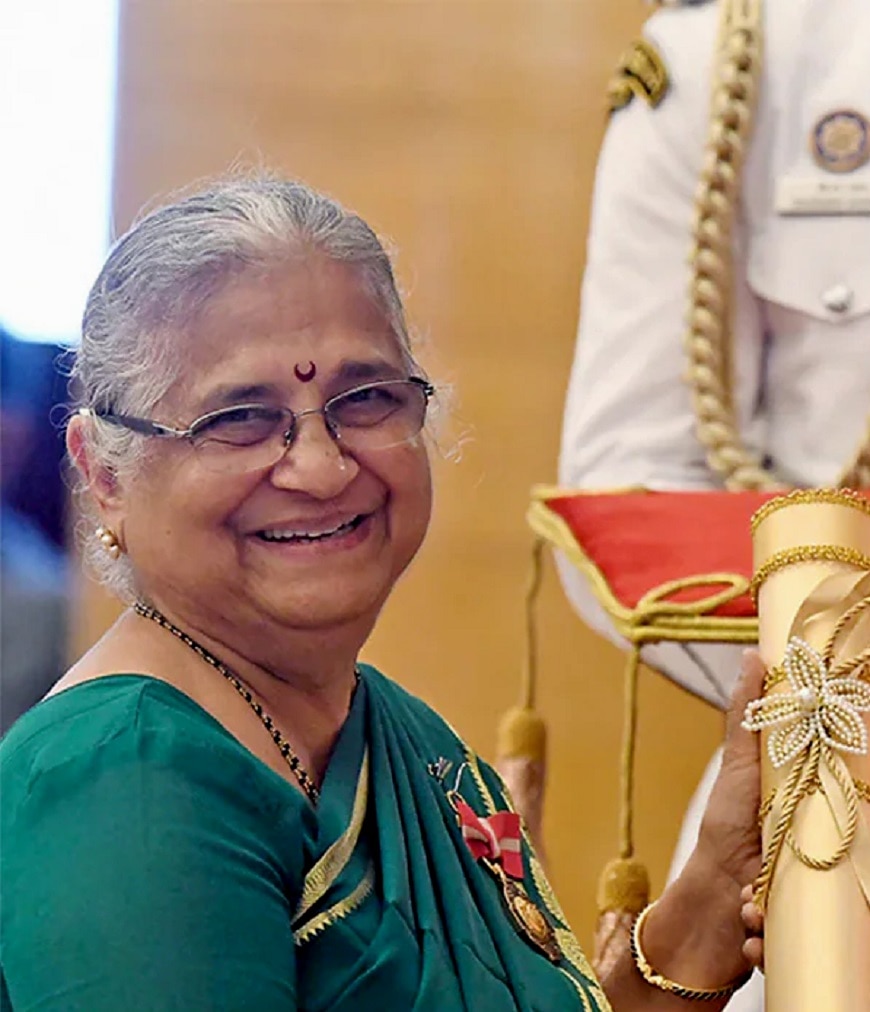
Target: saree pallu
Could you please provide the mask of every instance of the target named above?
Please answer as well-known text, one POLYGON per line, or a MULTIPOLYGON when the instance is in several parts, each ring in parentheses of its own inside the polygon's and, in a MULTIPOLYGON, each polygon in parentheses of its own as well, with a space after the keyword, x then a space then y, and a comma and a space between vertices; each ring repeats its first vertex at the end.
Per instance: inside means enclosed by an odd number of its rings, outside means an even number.
POLYGON ((249 751, 198 703, 166 682, 139 674, 116 674, 83 683, 47 699, 21 718, 0 743, 0 1012, 206 1012, 370 1012, 605 1012, 608 1006, 550 890, 497 778, 430 709, 370 668, 366 668, 329 763, 317 806, 249 751), (476 860, 458 817, 461 810, 479 828, 510 825, 500 865, 476 860), (553 942, 549 959, 524 936, 505 902, 506 881, 493 876, 496 868, 510 869, 513 899, 519 886, 533 927, 547 926, 553 942))
POLYGON ((365 667, 350 716, 333 754, 317 811, 320 832, 294 920, 300 1007, 312 1010, 396 1009, 429 1012, 469 1010, 540 1012, 605 1012, 609 1007, 526 840, 522 842, 522 887, 550 924, 560 955, 557 961, 539 952, 514 925, 497 879, 476 861, 461 833, 449 795, 454 789, 478 815, 488 816, 511 807, 500 781, 432 710, 369 667, 365 667))

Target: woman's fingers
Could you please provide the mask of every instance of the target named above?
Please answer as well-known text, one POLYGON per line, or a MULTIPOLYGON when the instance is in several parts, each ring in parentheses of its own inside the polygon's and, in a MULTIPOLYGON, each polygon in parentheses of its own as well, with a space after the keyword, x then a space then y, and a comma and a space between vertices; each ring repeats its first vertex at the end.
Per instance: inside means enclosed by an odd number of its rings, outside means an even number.
POLYGON ((742 953, 747 962, 754 967, 763 971, 764 966, 763 951, 763 942, 761 938, 757 937, 751 937, 744 942, 742 948, 742 953))
POLYGON ((750 902, 744 904, 741 909, 741 918, 747 931, 755 935, 762 935, 764 924, 764 918, 760 908, 755 904, 750 902))
POLYGON ((743 956, 753 966, 759 969, 763 969, 764 957, 764 945, 763 941, 764 917, 763 911, 753 900, 753 887, 751 884, 744 887, 741 893, 742 904, 740 913, 743 924, 748 936, 742 947, 743 956))
POLYGON ((749 702, 760 697, 762 693, 765 673, 765 667, 758 652, 753 649, 748 649, 743 653, 740 673, 731 697, 726 724, 726 748, 747 749, 752 752, 757 751, 757 735, 742 727, 745 710, 749 702))

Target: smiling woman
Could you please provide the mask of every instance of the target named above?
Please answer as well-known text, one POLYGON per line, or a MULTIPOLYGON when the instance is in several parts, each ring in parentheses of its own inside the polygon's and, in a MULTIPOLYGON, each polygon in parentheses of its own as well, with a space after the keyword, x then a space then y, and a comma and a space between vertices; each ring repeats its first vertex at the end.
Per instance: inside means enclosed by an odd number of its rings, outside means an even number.
MULTIPOLYGON (((357 658, 388 595, 417 552, 428 528, 432 491, 424 424, 436 391, 414 359, 389 257, 363 220, 301 184, 261 178, 227 181, 168 205, 138 222, 113 248, 89 296, 76 372, 84 404, 68 423, 67 442, 94 523, 87 547, 102 577, 131 607, 2 742, 2 1009, 77 1012, 159 1009, 270 1010, 597 1010, 609 1007, 570 930, 497 776, 427 707, 357 658)), ((736 727, 710 813, 717 832, 704 833, 696 856, 648 920, 653 955, 699 981, 728 979, 744 969, 738 894, 756 859, 754 744, 736 727), (707 938, 689 930, 701 910, 715 923, 707 938)), ((622 1010, 645 1007, 652 989, 628 963, 606 985, 622 1010)))

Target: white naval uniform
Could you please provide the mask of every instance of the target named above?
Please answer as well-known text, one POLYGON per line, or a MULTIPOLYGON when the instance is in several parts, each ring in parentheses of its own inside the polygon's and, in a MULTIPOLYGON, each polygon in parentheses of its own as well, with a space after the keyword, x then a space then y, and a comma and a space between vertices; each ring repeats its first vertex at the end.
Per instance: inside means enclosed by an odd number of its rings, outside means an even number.
MULTIPOLYGON (((815 125, 832 111, 855 110, 870 122, 870 0, 765 0, 762 84, 742 181, 742 202, 735 231, 734 334, 735 407, 744 441, 791 484, 832 484, 863 438, 870 409, 870 214, 870 164, 839 175, 817 166, 808 143, 815 125), (785 214, 776 208, 806 198, 819 203, 823 185, 863 190, 865 214, 785 214)), ((637 97, 612 116, 599 158, 590 225, 577 348, 566 403, 559 469, 561 486, 605 490, 638 485, 661 490, 721 488, 697 439, 683 343, 690 275, 688 265, 695 196, 708 129, 713 59, 719 23, 718 2, 657 10, 643 30, 663 57, 671 87, 656 109, 637 97)), ((729 646, 699 648, 677 643, 646 648, 645 659, 712 703, 724 707, 739 665, 739 649, 729 646)), ((569 598, 589 625, 620 641, 578 570, 560 558, 560 572, 569 598)), ((745 988, 728 1009, 760 1009, 760 999, 750 1000, 745 988)))
MULTIPOLYGON (((833 482, 862 440, 870 411, 870 214, 788 215, 776 212, 776 196, 827 184, 865 187, 865 209, 870 205, 870 163, 847 174, 829 173, 815 164, 808 143, 815 123, 834 110, 855 109, 870 120, 870 2, 866 0, 766 0, 764 69, 757 112, 742 182, 742 204, 735 232, 734 333, 735 405, 745 443, 770 461, 778 473, 793 484, 820 485, 833 482)), ((568 389, 558 479, 562 486, 602 490, 640 485, 656 489, 700 489, 720 487, 696 435, 683 341, 690 274, 688 264, 695 196, 708 126, 712 64, 719 19, 717 2, 657 10, 643 30, 662 55, 671 79, 670 90, 655 110, 638 98, 612 116, 599 159, 590 226, 577 349, 568 389)), ((699 680, 696 663, 680 664, 687 648, 674 644, 649 649, 646 658, 669 669, 674 678, 721 707, 733 683, 734 662, 710 663, 706 680, 699 680)), ((561 570, 568 595, 589 623, 607 634, 611 628, 578 571, 563 561, 561 570)))

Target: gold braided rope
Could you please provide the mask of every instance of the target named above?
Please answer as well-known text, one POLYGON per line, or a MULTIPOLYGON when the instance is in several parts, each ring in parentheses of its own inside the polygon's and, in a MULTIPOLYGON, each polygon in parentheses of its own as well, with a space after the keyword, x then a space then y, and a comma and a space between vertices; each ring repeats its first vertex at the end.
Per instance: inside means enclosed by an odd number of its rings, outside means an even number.
MULTIPOLYGON (((772 809, 775 798, 777 793, 777 789, 772 789, 764 799, 760 807, 758 819, 760 827, 762 825, 772 809)), ((870 803, 870 783, 859 779, 854 779, 854 785, 858 798, 866 803, 870 803)), ((808 786, 808 794, 814 793, 821 789, 821 783, 817 778, 808 786)))
POLYGON ((788 676, 784 668, 780 666, 773 666, 766 671, 763 686, 763 695, 767 695, 771 689, 787 680, 788 676))
POLYGON ((870 604, 867 599, 860 599, 844 612, 836 624, 826 647, 823 657, 825 665, 829 670, 829 678, 832 680, 850 676, 855 677, 861 677, 867 674, 867 667, 870 662, 870 646, 866 647, 855 656, 846 659, 835 665, 833 661, 834 653, 834 645, 847 627, 852 624, 859 615, 870 608, 870 604))
MULTIPOLYGON (((745 446, 737 425, 733 393, 731 323, 733 308, 733 236, 740 193, 741 175, 750 138, 763 60, 763 0, 723 0, 710 123, 703 165, 695 201, 687 334, 685 341, 698 439, 706 449, 708 464, 730 490, 775 490, 784 486, 745 446)), ((864 440, 838 480, 838 485, 854 488, 870 487, 870 424, 864 440)))
POLYGON ((737 428, 732 395, 730 321, 733 293, 733 233, 739 196, 740 178, 750 134, 762 64, 762 21, 760 0, 726 0, 722 3, 716 74, 714 82, 710 126, 696 199, 691 260, 692 270, 686 346, 698 438, 707 451, 708 463, 729 489, 767 489, 776 487, 771 476, 743 445, 737 428))
POLYGON ((838 545, 809 545, 785 549, 775 553, 758 568, 753 577, 750 586, 753 598, 757 601, 758 592, 762 583, 774 573, 793 564, 807 562, 837 562, 861 569, 870 570, 870 556, 850 547, 838 545))
MULTIPOLYGON (((839 762, 831 745, 816 736, 802 762, 795 762, 784 784, 762 803, 759 816, 762 820, 771 814, 775 798, 781 791, 785 801, 765 847, 762 868, 754 884, 754 897, 760 908, 765 909, 779 855, 784 844, 788 846, 798 860, 806 866, 816 870, 829 870, 840 864, 849 853, 857 833, 860 818, 859 801, 870 800, 870 786, 860 781, 855 781, 847 769, 839 762), (809 854, 800 847, 793 830, 793 821, 798 807, 805 798, 822 788, 820 770, 823 760, 839 785, 846 808, 846 824, 842 829, 840 843, 830 855, 820 858, 809 854)), ((823 654, 828 679, 858 676, 870 661, 870 646, 852 657, 846 658, 834 667, 830 667, 840 637, 870 606, 870 596, 853 604, 838 620, 826 644, 823 654)))
POLYGON ((754 535, 760 525, 767 517, 783 508, 795 505, 813 504, 838 505, 856 509, 870 516, 870 498, 849 488, 820 488, 818 489, 798 489, 769 500, 755 511, 750 522, 750 532, 754 535))
POLYGON ((640 651, 636 643, 631 649, 625 670, 624 683, 622 744, 620 760, 619 854, 620 859, 634 858, 634 837, 633 833, 634 813, 634 790, 635 756, 637 740, 638 696, 638 684, 640 660, 640 651))
POLYGON ((820 739, 814 739, 804 763, 795 763, 782 789, 786 800, 766 848, 761 870, 754 884, 754 899, 761 909, 765 909, 773 876, 782 847, 786 843, 802 863, 816 870, 829 870, 839 864, 847 854, 855 838, 859 817, 857 792, 853 781, 848 775, 844 778, 835 764, 829 764, 842 789, 847 807, 847 823, 838 846, 832 854, 825 858, 817 858, 807 854, 798 846, 793 834, 792 825, 796 811, 801 802, 811 794, 818 779, 818 771, 821 760, 832 750, 827 746, 823 747, 820 739))
MULTIPOLYGON (((845 629, 864 611, 870 606, 866 600, 862 599, 856 602, 844 612, 837 622, 827 643, 823 657, 823 661, 831 680, 849 676, 870 681, 870 645, 858 654, 834 665, 834 646, 845 629)), ((765 695, 773 688, 787 679, 788 675, 783 667, 778 665, 770 668, 765 676, 763 690, 765 695)))
MULTIPOLYGON (((780 666, 772 666, 766 673, 763 685, 763 693, 766 695, 776 686, 787 680, 788 676, 784 668, 780 666)), ((865 656, 864 668, 859 671, 853 672, 853 677, 870 682, 870 667, 867 663, 867 659, 865 656)), ((841 677, 843 669, 843 664, 834 668, 831 672, 830 677, 841 677)))

